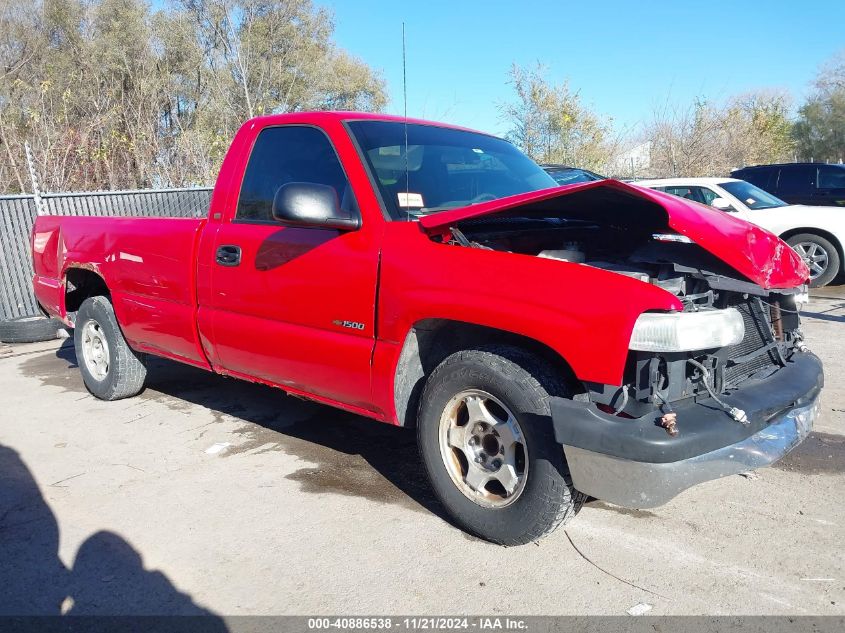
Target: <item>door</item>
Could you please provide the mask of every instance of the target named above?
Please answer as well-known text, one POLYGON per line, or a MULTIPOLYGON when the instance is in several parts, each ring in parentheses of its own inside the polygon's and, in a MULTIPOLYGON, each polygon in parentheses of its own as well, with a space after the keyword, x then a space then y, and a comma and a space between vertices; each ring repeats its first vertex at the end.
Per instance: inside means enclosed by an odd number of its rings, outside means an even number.
POLYGON ((813 194, 813 204, 845 207, 845 165, 820 165, 818 169, 816 182, 817 186, 813 194))
POLYGON ((816 169, 814 165, 796 164, 794 165, 785 165, 781 167, 777 185, 777 197, 791 204, 813 204, 813 195, 816 185, 816 169))
POLYGON ((374 342, 374 319, 379 250, 372 225, 348 231, 316 227, 285 226, 272 218, 273 197, 282 185, 293 182, 325 184, 335 189, 341 205, 358 214, 356 202, 341 164, 327 134, 313 126, 289 125, 264 128, 258 135, 247 164, 233 219, 219 225, 212 248, 201 256, 212 257, 208 306, 200 307, 213 332, 210 345, 218 369, 267 381, 362 408, 370 399, 370 360, 374 342))

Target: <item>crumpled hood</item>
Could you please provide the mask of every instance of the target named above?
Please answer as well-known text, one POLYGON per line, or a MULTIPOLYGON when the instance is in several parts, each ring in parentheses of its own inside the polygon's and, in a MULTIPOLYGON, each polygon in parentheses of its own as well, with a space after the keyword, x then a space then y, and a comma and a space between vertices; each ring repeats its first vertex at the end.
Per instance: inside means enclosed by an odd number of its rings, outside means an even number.
POLYGON ((645 199, 661 207, 666 213, 668 227, 685 236, 733 268, 751 281, 766 289, 779 288, 793 288, 808 281, 809 270, 799 256, 780 238, 766 230, 726 213, 698 203, 653 190, 610 179, 552 188, 517 195, 425 216, 418 221, 428 233, 437 233, 463 220, 513 211, 521 207, 531 207, 536 204, 591 189, 610 188, 627 195, 645 199))

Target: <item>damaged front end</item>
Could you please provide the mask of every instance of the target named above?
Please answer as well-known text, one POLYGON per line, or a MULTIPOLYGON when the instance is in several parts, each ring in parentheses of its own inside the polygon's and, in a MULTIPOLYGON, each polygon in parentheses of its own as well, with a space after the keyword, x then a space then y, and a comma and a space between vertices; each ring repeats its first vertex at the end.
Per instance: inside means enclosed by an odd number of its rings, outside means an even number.
POLYGON ((744 284, 740 291, 725 289, 735 284, 731 280, 711 278, 705 291, 681 296, 684 312, 667 314, 643 314, 635 325, 622 386, 585 382, 586 392, 600 410, 625 417, 639 417, 656 407, 668 416, 675 413, 674 409, 691 400, 710 398, 736 421, 747 424, 746 410, 722 404, 721 394, 728 395, 749 379, 764 380, 789 364, 797 354, 806 352, 799 315, 801 291, 789 294, 767 291, 744 284), (689 321, 690 333, 681 336, 685 340, 669 340, 661 345, 659 325, 651 322, 670 315, 678 322, 689 321))
POLYGON ((583 383, 583 391, 573 399, 552 398, 552 415, 556 438, 564 447, 575 487, 587 494, 627 507, 644 508, 660 505, 696 483, 765 466, 781 458, 807 436, 818 413, 818 396, 824 381, 821 363, 804 345, 799 312, 806 299, 806 267, 782 241, 759 228, 693 203, 609 180, 527 198, 483 209, 459 210, 446 217, 421 219, 435 240, 457 246, 503 251, 596 268, 661 288, 678 299, 683 309, 671 312, 644 312, 634 325, 623 375, 617 384, 583 383))
POLYGON ((742 287, 743 292, 723 288, 732 284, 723 279, 694 300, 686 299, 680 318, 730 312, 736 321, 729 346, 669 351, 630 350, 622 386, 584 382, 585 391, 574 400, 554 398, 551 406, 556 438, 563 445, 576 489, 599 498, 634 509, 659 506, 694 484, 771 465, 800 443, 809 434, 819 411, 818 399, 823 383, 822 362, 803 345, 796 295, 742 287))

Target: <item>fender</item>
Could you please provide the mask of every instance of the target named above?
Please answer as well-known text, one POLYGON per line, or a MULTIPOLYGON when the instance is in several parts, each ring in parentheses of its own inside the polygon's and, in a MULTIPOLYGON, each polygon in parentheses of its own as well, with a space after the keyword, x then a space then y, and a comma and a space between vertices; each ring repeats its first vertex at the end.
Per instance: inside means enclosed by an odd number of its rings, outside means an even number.
POLYGON ((427 319, 446 319, 500 330, 533 340, 553 350, 569 365, 579 380, 616 385, 621 384, 632 329, 638 316, 647 310, 682 310, 682 304, 678 298, 661 288, 612 272, 577 264, 489 250, 468 248, 433 242, 415 223, 389 223, 386 232, 382 263, 377 339, 373 362, 374 397, 386 411, 394 409, 394 379, 403 345, 414 326, 427 319))

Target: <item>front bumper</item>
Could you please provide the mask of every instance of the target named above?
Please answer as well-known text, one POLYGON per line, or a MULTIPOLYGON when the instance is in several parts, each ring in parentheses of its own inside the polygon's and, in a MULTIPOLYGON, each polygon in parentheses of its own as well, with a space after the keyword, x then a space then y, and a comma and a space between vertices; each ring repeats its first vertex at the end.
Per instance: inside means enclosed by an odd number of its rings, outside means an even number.
POLYGON ((592 405, 561 398, 552 399, 552 418, 557 439, 563 446, 575 488, 599 499, 630 508, 650 508, 664 504, 687 488, 702 482, 767 466, 782 458, 808 435, 819 412, 819 396, 823 383, 822 364, 814 354, 802 353, 797 355, 776 373, 763 380, 750 379, 722 398, 728 404, 745 410, 749 418, 748 426, 736 422, 711 400, 704 400, 676 409, 679 434, 673 437, 657 424, 660 412, 637 419, 626 419, 602 413, 592 405))

